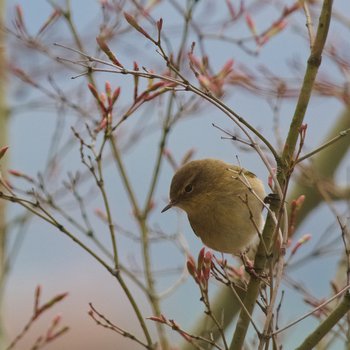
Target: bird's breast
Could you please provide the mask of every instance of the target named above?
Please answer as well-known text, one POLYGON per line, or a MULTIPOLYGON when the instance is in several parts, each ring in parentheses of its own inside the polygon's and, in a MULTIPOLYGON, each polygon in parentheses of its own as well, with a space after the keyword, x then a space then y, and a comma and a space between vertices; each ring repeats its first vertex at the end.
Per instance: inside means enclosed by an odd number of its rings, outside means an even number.
POLYGON ((198 204, 194 210, 187 211, 188 217, 192 228, 196 235, 200 237, 204 244, 215 250, 226 253, 237 253, 244 249, 256 235, 256 230, 252 220, 256 223, 259 228, 262 221, 261 210, 250 211, 245 203, 237 196, 230 196, 228 200, 223 197, 210 200, 210 205, 198 204), (253 219, 251 215, 253 213, 253 219))

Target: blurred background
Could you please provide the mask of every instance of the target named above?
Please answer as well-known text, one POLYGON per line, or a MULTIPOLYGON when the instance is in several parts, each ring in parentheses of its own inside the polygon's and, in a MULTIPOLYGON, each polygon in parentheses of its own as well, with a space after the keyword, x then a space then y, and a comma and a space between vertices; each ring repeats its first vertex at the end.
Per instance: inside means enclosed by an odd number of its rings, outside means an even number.
MULTIPOLYGON (((167 51, 177 53, 182 42, 184 23, 183 12, 191 5, 191 1, 107 1, 85 0, 57 1, 6 1, 5 21, 8 30, 6 54, 11 67, 8 77, 7 98, 11 113, 8 126, 8 167, 34 178, 41 174, 50 193, 59 193, 70 174, 80 173, 83 180, 79 189, 96 236, 111 251, 108 227, 96 214, 96 210, 104 211, 102 198, 86 168, 81 163, 80 144, 71 131, 72 126, 87 138, 84 124, 98 121, 100 117, 94 100, 88 88, 86 75, 76 78, 84 69, 67 61, 59 61, 55 58, 78 61, 80 56, 53 43, 77 49, 72 28, 62 15, 40 35, 35 36, 55 8, 70 9, 72 22, 87 54, 107 59, 97 48, 95 38, 110 29, 115 31, 107 43, 125 67, 132 69, 134 63, 161 73, 167 68, 154 45, 127 24, 121 11, 139 12, 137 5, 149 10, 139 17, 140 24, 155 36, 156 32, 148 15, 153 19, 163 18, 163 30, 167 51), (20 5, 27 30, 35 40, 15 30, 16 7, 20 5), (18 68, 30 75, 32 83, 25 82, 18 68), (69 98, 70 103, 57 99, 61 95, 69 98)), ((88 254, 57 229, 37 218, 26 217, 22 226, 15 226, 8 232, 8 247, 12 254, 4 291, 4 320, 7 339, 14 339, 32 314, 35 287, 42 285, 42 300, 47 300, 63 291, 70 295, 41 318, 15 349, 28 349, 56 315, 61 314, 63 324, 70 327, 69 332, 50 344, 49 349, 137 349, 136 344, 121 336, 96 325, 88 315, 90 301, 113 322, 131 333, 142 334, 127 299, 114 278, 88 254)), ((188 66, 187 54, 190 50, 192 41, 197 41, 194 53, 198 58, 207 53, 212 71, 217 72, 230 60, 234 60, 233 70, 241 78, 227 84, 220 98, 264 135, 278 150, 287 133, 309 53, 309 43, 302 8, 285 18, 285 27, 260 47, 251 39, 239 44, 239 38, 253 38, 245 14, 232 21, 228 3, 239 13, 240 1, 196 1, 188 37, 185 43, 183 70, 191 81, 196 81, 188 66), (277 97, 276 90, 284 84, 285 91, 277 97), (198 41, 198 32, 204 33, 203 42, 198 41), (237 42, 228 42, 224 37, 237 38, 237 42)), ((196 257, 202 245, 190 228, 184 213, 174 210, 161 214, 161 210, 167 202, 169 186, 174 170, 170 162, 165 159, 162 164, 148 221, 153 230, 161 232, 167 236, 176 235, 176 240, 159 239, 152 243, 151 256, 156 279, 156 290, 161 293, 181 281, 161 302, 163 314, 189 330, 203 313, 199 291, 193 280, 186 278, 184 249, 196 257)), ((241 144, 221 137, 225 135, 211 124, 244 138, 234 123, 221 112, 204 100, 199 101, 172 126, 165 150, 178 164, 189 150, 195 159, 213 157, 248 168, 267 183, 268 173, 259 157, 241 144)), ((349 76, 344 73, 349 67, 349 2, 336 1, 335 15, 330 29, 328 52, 324 56, 319 75, 319 87, 312 98, 305 121, 308 125, 304 154, 321 145, 348 105, 349 76), (342 71, 331 54, 331 46, 344 60, 342 71)), ((312 240, 300 249, 293 268, 288 271, 288 277, 300 283, 314 298, 327 298, 331 292, 330 282, 335 277, 343 247, 339 228, 328 205, 322 203, 304 219, 293 237, 293 243, 304 234, 312 234, 312 240), (328 249, 314 255, 320 244, 328 249)), ((138 201, 145 203, 157 158, 168 96, 164 94, 136 111, 118 130, 118 139, 127 173, 138 201)), ((109 156, 109 150, 105 152, 104 173, 106 186, 114 221, 122 230, 138 235, 138 227, 121 178, 109 156)), ((259 34, 280 18, 284 8, 294 6, 294 1, 243 1, 244 9, 254 20, 259 34)), ((134 77, 102 72, 93 74, 99 92, 103 91, 105 82, 109 81, 113 89, 120 86, 121 92, 115 110, 116 120, 131 104, 134 85, 134 77)), ((129 234, 118 235, 119 259, 142 279, 143 262, 139 241, 129 234)), ((311 308, 291 283, 285 282, 285 301, 281 324, 286 324, 311 308)), ((284 349, 292 349, 319 323, 316 318, 310 317, 290 330, 285 338, 284 349)), ((57 202, 82 223, 75 198, 65 192, 57 202)), ((335 176, 337 183, 348 186, 349 157, 347 153, 337 168, 335 176)), ((131 281, 127 280, 146 317, 153 315, 143 292, 131 281)), ((7 204, 8 221, 25 215, 25 211, 15 204, 7 204)), ((10 177, 9 181, 23 191, 29 191, 32 185, 21 178, 10 177)), ((190 98, 190 92, 179 91, 174 110, 190 98)), ((315 27, 320 6, 319 1, 311 1, 310 6, 315 27)), ((338 211, 346 214, 347 200, 334 203, 338 211)), ((170 339, 177 345, 181 342, 180 337, 168 329, 170 339)), ((214 281, 210 286, 213 297, 220 286, 214 281)), ((92 243, 80 232, 73 232, 85 242, 92 243)), ((140 92, 148 83, 140 80, 140 92)))

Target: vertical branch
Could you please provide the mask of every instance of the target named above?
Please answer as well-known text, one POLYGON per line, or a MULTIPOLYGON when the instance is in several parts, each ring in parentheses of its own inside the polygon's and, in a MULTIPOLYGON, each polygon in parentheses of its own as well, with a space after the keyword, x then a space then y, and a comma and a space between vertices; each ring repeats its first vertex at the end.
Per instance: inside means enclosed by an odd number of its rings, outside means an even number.
POLYGON ((309 102, 316 77, 322 58, 322 54, 328 33, 331 17, 333 0, 324 0, 322 9, 319 21, 315 40, 311 49, 311 53, 308 60, 306 71, 294 114, 290 127, 283 151, 282 156, 284 164, 287 168, 290 167, 293 161, 293 155, 296 146, 300 128, 304 119, 307 107, 309 102))
MULTIPOLYGON (((299 130, 303 122, 318 70, 321 63, 322 53, 326 40, 330 23, 333 0, 324 0, 319 20, 315 41, 312 47, 310 56, 308 60, 305 75, 293 117, 283 151, 281 162, 279 165, 278 179, 283 189, 287 188, 290 176, 293 170, 294 154, 299 134, 299 130)), ((271 247, 273 241, 274 233, 276 229, 271 216, 268 216, 263 232, 263 240, 260 241, 254 264, 254 269, 258 274, 263 272, 266 266, 267 258, 264 249, 264 242, 267 247, 271 247)), ((242 349, 244 344, 250 321, 245 311, 241 310, 230 348, 231 350, 242 349)), ((260 283, 260 278, 252 277, 249 283, 244 303, 249 313, 252 314, 254 309, 255 303, 259 293, 260 283)), ((276 203, 271 205, 271 210, 277 213, 280 211, 280 205, 276 203)))
MULTIPOLYGON (((0 148, 6 145, 8 136, 7 135, 9 111, 6 100, 6 66, 5 43, 5 31, 1 29, 4 27, 5 5, 5 0, 0 0, 0 148)), ((5 279, 5 262, 6 226, 6 209, 5 200, 0 200, 0 349, 2 347, 4 339, 4 333, 2 321, 2 297, 5 279)), ((1 169, 5 174, 6 168, 6 158, 9 156, 7 155, 1 159, 1 169)))
MULTIPOLYGON (((152 269, 152 265, 150 257, 149 234, 149 230, 147 225, 147 221, 151 203, 156 186, 158 182, 160 172, 163 159, 164 148, 165 148, 171 125, 172 112, 175 96, 173 92, 168 101, 165 119, 163 123, 162 133, 159 145, 158 152, 150 185, 143 210, 137 217, 140 226, 142 238, 142 247, 146 279, 149 291, 149 297, 152 305, 153 311, 158 317, 161 314, 159 298, 156 292, 152 269)), ((181 42, 179 46, 179 51, 176 62, 177 70, 180 67, 182 59, 182 51, 188 38, 188 29, 194 4, 194 2, 188 9, 188 13, 185 17, 185 22, 181 42)), ((159 323, 156 323, 162 349, 167 350, 169 346, 164 329, 163 325, 159 323)), ((161 52, 163 52, 160 40, 160 29, 159 32, 159 39, 157 45, 161 52)))
MULTIPOLYGON (((119 171, 132 207, 135 216, 140 227, 142 242, 143 250, 144 266, 146 273, 146 277, 148 296, 153 311, 156 315, 160 315, 160 309, 159 300, 156 296, 154 285, 153 276, 151 269, 151 264, 149 255, 148 250, 149 249, 148 245, 144 243, 145 239, 148 235, 148 230, 144 216, 141 213, 137 200, 130 183, 129 178, 127 174, 115 139, 111 135, 109 138, 113 157, 117 164, 117 167, 119 171)), ((164 330, 162 325, 157 323, 157 328, 161 343, 163 347, 167 348, 167 342, 165 337, 164 330)))
POLYGON ((96 177, 97 185, 100 189, 102 196, 107 217, 108 225, 110 233, 111 240, 113 252, 113 257, 115 270, 117 271, 120 269, 116 237, 112 216, 111 210, 108 199, 107 192, 104 185, 104 180, 102 160, 102 154, 104 146, 108 136, 106 131, 104 142, 98 155, 96 155, 96 159, 98 172, 98 179, 96 177))
POLYGON ((170 129, 170 120, 172 113, 172 109, 174 98, 174 94, 171 94, 170 98, 168 102, 167 110, 165 120, 163 124, 163 128, 161 138, 159 145, 158 153, 156 162, 148 194, 146 198, 145 205, 143 211, 143 215, 147 217, 152 199, 158 180, 162 162, 163 158, 164 149, 166 145, 167 139, 170 129))
MULTIPOLYGON (((117 247, 115 234, 108 202, 107 195, 102 186, 101 187, 102 193, 107 213, 113 249, 114 263, 116 271, 116 277, 120 285, 124 291, 134 310, 145 335, 149 348, 153 348, 152 340, 147 327, 142 316, 137 303, 133 297, 119 270, 119 263, 117 247)), ((105 141, 109 140, 114 158, 115 159, 125 187, 136 217, 140 218, 140 209, 127 175, 117 146, 115 141, 110 133, 105 135, 105 141)), ((85 52, 85 50, 74 23, 71 17, 71 5, 70 0, 66 0, 66 9, 63 13, 69 27, 69 29, 80 52, 85 52)), ((87 70, 87 75, 89 83, 96 87, 93 75, 91 70, 87 70)), ((99 173, 102 181, 101 153, 98 160, 99 173)), ((152 291, 148 291, 149 295, 152 291)))
MULTIPOLYGON (((316 178, 322 174, 322 177, 332 181, 335 173, 349 148, 349 141, 346 137, 341 140, 339 140, 334 144, 324 149, 312 158, 312 165, 307 170, 316 173, 316 178)), ((320 204, 322 198, 316 186, 310 186, 302 182, 300 182, 294 186, 293 191, 289 193, 289 198, 297 198, 300 194, 304 194, 307 199, 303 205, 303 210, 299 212, 297 220, 301 223, 305 217, 320 204)), ((350 128, 350 106, 347 106, 337 118, 332 127, 325 137, 323 143, 335 137, 344 130, 350 128)))
MULTIPOLYGON (((168 105, 168 111, 166 119, 164 123, 162 135, 159 147, 158 154, 150 186, 142 216, 137 218, 141 229, 143 258, 147 284, 149 291, 149 297, 152 305, 153 311, 158 317, 161 314, 159 298, 156 292, 152 269, 152 263, 150 257, 149 234, 149 230, 147 224, 147 219, 150 208, 153 195, 157 182, 158 182, 160 170, 163 158, 163 153, 169 131, 169 124, 174 96, 171 95, 168 105)), ((162 347, 162 349, 167 350, 169 347, 163 324, 157 322, 156 324, 162 347)))

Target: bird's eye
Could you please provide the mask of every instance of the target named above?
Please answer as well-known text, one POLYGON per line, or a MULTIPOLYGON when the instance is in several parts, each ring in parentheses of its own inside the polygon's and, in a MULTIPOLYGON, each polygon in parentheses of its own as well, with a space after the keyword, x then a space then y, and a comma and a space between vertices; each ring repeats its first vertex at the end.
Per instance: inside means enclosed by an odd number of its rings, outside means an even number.
POLYGON ((193 188, 192 184, 188 184, 184 189, 186 193, 188 193, 192 192, 193 188))

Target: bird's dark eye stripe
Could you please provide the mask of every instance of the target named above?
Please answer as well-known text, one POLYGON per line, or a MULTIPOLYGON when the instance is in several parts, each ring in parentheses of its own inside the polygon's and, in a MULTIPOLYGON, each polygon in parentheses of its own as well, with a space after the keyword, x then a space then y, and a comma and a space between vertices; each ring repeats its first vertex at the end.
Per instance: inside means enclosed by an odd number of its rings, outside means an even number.
POLYGON ((193 188, 192 184, 188 184, 185 188, 185 192, 189 193, 190 192, 191 192, 193 188))

